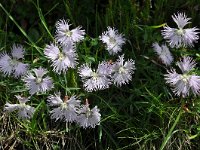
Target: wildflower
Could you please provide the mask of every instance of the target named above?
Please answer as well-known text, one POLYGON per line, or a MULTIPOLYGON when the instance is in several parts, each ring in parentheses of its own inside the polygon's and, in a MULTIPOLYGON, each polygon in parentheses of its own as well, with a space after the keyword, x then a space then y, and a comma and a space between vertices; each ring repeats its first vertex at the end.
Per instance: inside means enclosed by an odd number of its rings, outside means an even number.
POLYGON ((28 89, 30 94, 32 95, 38 92, 43 92, 41 93, 48 91, 53 88, 53 83, 52 79, 48 76, 45 77, 46 73, 47 75, 47 70, 42 68, 43 67, 41 67, 37 69, 33 69, 33 71, 28 73, 23 79, 23 82, 24 80, 26 86, 28 89))
POLYGON ((158 55, 162 62, 166 65, 170 65, 172 63, 173 59, 173 57, 170 51, 169 52, 169 48, 167 46, 163 44, 164 45, 159 46, 157 42, 155 43, 153 43, 153 48, 154 50, 158 55))
POLYGON ((165 25, 164 30, 162 30, 162 34, 165 40, 166 39, 169 43, 169 44, 172 48, 175 47, 177 48, 189 46, 189 47, 193 47, 193 44, 195 41, 196 43, 199 38, 197 30, 199 30, 199 29, 195 27, 191 28, 188 28, 184 29, 185 26, 191 22, 188 21, 192 19, 190 18, 186 18, 188 17, 184 14, 186 13, 179 13, 176 15, 172 15, 172 17, 175 23, 177 24, 178 28, 172 28, 168 26, 166 26, 165 25))
POLYGON ((32 118, 33 114, 34 114, 35 108, 25 104, 25 103, 29 101, 29 96, 28 98, 19 96, 20 95, 16 95, 16 97, 19 101, 19 104, 14 104, 6 103, 5 106, 5 110, 9 112, 14 112, 12 111, 18 110, 18 117, 22 119, 28 119, 32 118))
POLYGON ((12 73, 16 79, 17 78, 23 75, 27 72, 28 68, 28 64, 23 63, 19 60, 24 58, 24 49, 22 45, 19 45, 13 44, 13 47, 11 49, 11 56, 4 52, 0 55, 0 71, 4 73, 5 76, 10 76, 12 73))
POLYGON ((132 78, 132 73, 133 75, 135 68, 136 70, 135 66, 135 62, 131 59, 125 62, 124 61, 124 55, 120 56, 119 56, 118 60, 113 64, 112 69, 112 75, 113 73, 112 78, 113 80, 115 85, 120 86, 123 84, 125 84, 129 82, 132 78))
POLYGON ((166 82, 170 84, 171 85, 173 89, 172 90, 175 94, 175 95, 184 97, 189 96, 190 92, 190 91, 195 95, 199 95, 200 93, 200 76, 195 75, 192 71, 194 68, 196 64, 194 60, 190 57, 183 57, 183 60, 178 62, 177 64, 180 69, 182 73, 183 74, 178 74, 175 69, 172 69, 167 72, 169 73, 164 75, 165 77, 166 82))
POLYGON ((78 57, 74 49, 74 47, 70 42, 69 44, 64 46, 60 47, 56 45, 52 44, 46 46, 44 52, 45 56, 52 62, 53 70, 54 71, 59 74, 62 72, 66 72, 68 69, 69 68, 75 68, 77 64, 78 57))
POLYGON ((110 68, 109 64, 105 62, 103 62, 99 64, 97 69, 98 70, 94 71, 86 64, 83 64, 79 69, 79 75, 81 76, 83 83, 84 81, 83 87, 84 85, 85 90, 90 92, 93 91, 100 90, 108 88, 111 83, 110 76, 111 71, 110 68))
POLYGON ((82 106, 80 110, 79 109, 79 114, 77 119, 77 123, 82 127, 85 128, 92 127, 90 128, 95 128, 95 126, 100 124, 101 114, 98 112, 100 111, 97 107, 96 105, 94 108, 90 109, 87 101, 86 99, 86 104, 82 106))
POLYGON ((56 26, 56 40, 63 45, 65 45, 69 43, 70 42, 75 43, 73 42, 78 42, 84 39, 85 31, 86 30, 81 30, 81 27, 79 26, 74 29, 70 30, 69 28, 71 25, 70 23, 69 25, 69 20, 67 20, 67 21, 63 19, 64 20, 60 19, 61 20, 57 21, 56 26))
POLYGON ((99 37, 102 42, 106 44, 106 48, 108 51, 110 55, 113 55, 117 54, 117 53, 122 51, 122 45, 125 44, 125 37, 124 39, 123 34, 119 34, 117 30, 115 28, 107 27, 108 31, 105 32, 99 37))
POLYGON ((63 120, 67 122, 72 122, 76 120, 77 118, 77 109, 80 105, 80 100, 78 100, 76 96, 73 96, 68 99, 68 96, 65 96, 64 102, 61 98, 60 95, 60 93, 57 94, 51 95, 49 96, 47 101, 49 106, 54 106, 53 110, 51 112, 50 110, 51 116, 51 118, 54 119, 59 120, 57 119, 63 120))

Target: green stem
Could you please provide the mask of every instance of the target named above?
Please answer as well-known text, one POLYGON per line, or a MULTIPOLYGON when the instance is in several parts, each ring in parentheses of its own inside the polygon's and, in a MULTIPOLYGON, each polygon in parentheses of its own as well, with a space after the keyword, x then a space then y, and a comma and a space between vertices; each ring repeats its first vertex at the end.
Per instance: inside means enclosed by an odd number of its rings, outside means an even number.
POLYGON ((182 113, 182 109, 180 109, 179 113, 174 123, 170 129, 167 135, 164 139, 164 140, 161 145, 160 150, 163 150, 170 138, 171 138, 172 134, 173 131, 175 127, 180 119, 182 113))
POLYGON ((38 11, 39 16, 42 23, 48 34, 51 38, 54 42, 54 38, 48 28, 43 14, 42 15, 42 11, 39 6, 39 1, 37 0, 37 5, 34 4, 38 11))
POLYGON ((66 75, 64 75, 65 85, 65 95, 68 95, 69 90, 68 89, 68 83, 66 75))
POLYGON ((28 40, 37 51, 42 55, 43 55, 42 51, 39 49, 40 48, 36 46, 36 45, 32 40, 20 26, 10 14, 3 6, 0 2, 0 6, 2 9, 7 15, 10 19, 10 20, 14 21, 13 22, 18 28, 21 32, 28 40))

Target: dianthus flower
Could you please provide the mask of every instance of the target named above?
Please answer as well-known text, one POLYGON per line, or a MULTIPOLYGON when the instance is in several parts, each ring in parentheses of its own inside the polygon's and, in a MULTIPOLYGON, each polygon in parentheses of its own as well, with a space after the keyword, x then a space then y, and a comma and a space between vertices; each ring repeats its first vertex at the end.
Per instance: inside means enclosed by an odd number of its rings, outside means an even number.
POLYGON ((166 65, 170 65, 173 61, 173 57, 170 51, 169 52, 169 48, 165 45, 164 44, 160 46, 159 46, 157 42, 155 43, 153 43, 153 47, 154 51, 155 51, 162 62, 166 65))
POLYGON ((24 81, 26 86, 29 91, 30 94, 32 95, 38 92, 44 93, 44 92, 48 91, 53 88, 53 82, 51 78, 52 77, 46 76, 47 72, 47 70, 42 68, 43 67, 41 67, 37 69, 33 69, 33 70, 29 72, 23 77, 23 81, 24 81))
POLYGON ((81 127, 86 128, 90 128, 88 127, 95 128, 95 126, 100 124, 101 114, 98 112, 100 111, 97 107, 96 105, 94 108, 90 109, 89 105, 86 99, 86 103, 84 106, 83 104, 80 110, 79 109, 79 114, 77 120, 77 122, 81 127))
POLYGON ((99 64, 97 69, 95 70, 97 71, 93 71, 87 64, 83 64, 79 69, 79 74, 82 79, 85 90, 90 92, 93 91, 100 90, 108 88, 111 83, 110 76, 111 72, 111 68, 107 62, 103 62, 99 64))
POLYGON ((35 108, 25 104, 25 103, 29 101, 29 98, 18 96, 20 95, 16 95, 17 100, 18 98, 19 104, 11 104, 7 102, 5 105, 5 108, 4 109, 9 112, 14 112, 12 111, 18 110, 18 117, 22 119, 28 119, 32 118, 33 114, 34 114, 35 108))
POLYGON ((184 14, 186 13, 179 13, 176 15, 172 15, 172 17, 175 23, 177 24, 178 28, 172 28, 168 26, 165 26, 163 31, 162 29, 162 34, 165 40, 166 39, 168 43, 169 41, 169 45, 173 48, 174 47, 178 48, 183 47, 188 47, 186 46, 193 47, 193 44, 195 41, 196 43, 199 38, 197 30, 199 30, 199 29, 195 27, 191 28, 186 28, 184 29, 185 26, 191 22, 188 21, 192 19, 190 18, 186 18, 188 17, 184 14))
POLYGON ((120 56, 119 56, 118 60, 112 65, 112 78, 115 85, 120 86, 123 84, 127 84, 132 78, 132 73, 133 75, 135 68, 136 70, 135 66, 135 62, 131 59, 127 61, 124 61, 124 55, 120 56))
POLYGON ((74 42, 78 42, 84 39, 85 31, 86 30, 81 30, 81 27, 79 26, 74 29, 70 30, 69 27, 70 29, 71 24, 69 24, 69 20, 60 19, 60 20, 56 22, 56 40, 63 45, 65 45, 69 43, 69 42, 74 43, 74 42))
POLYGON ((52 120, 53 119, 56 119, 56 122, 58 119, 63 120, 66 122, 74 122, 77 118, 77 110, 80 105, 80 100, 78 100, 76 96, 73 96, 69 98, 68 96, 65 96, 64 101, 61 99, 60 93, 52 95, 49 96, 47 102, 48 100, 48 105, 51 106, 55 107, 50 111, 52 120))
POLYGON ((106 44, 106 48, 108 51, 110 55, 114 55, 117 54, 117 53, 122 51, 122 45, 125 44, 125 37, 124 39, 123 34, 119 34, 117 30, 115 28, 107 27, 108 31, 103 32, 101 36, 99 37, 101 41, 105 44, 106 44))
POLYGON ((0 71, 4 73, 5 76, 10 76, 12 73, 16 79, 17 78, 23 75, 27 72, 28 68, 29 65, 21 62, 20 59, 24 59, 24 52, 25 52, 23 47, 24 46, 20 45, 13 44, 12 48, 11 49, 11 56, 4 52, 1 54, 0 55, 0 71))
POLYGON ((200 93, 200 76, 195 75, 192 71, 196 65, 195 61, 190 57, 186 56, 188 57, 183 57, 183 60, 178 62, 177 64, 180 69, 182 73, 181 74, 177 73, 175 69, 172 68, 172 69, 167 72, 169 73, 164 75, 165 77, 166 82, 170 84, 172 88, 172 90, 175 94, 175 95, 184 97, 189 96, 190 92, 190 91, 195 95, 199 95, 200 93))
POLYGON ((77 64, 78 57, 76 51, 74 49, 74 45, 71 43, 66 44, 68 45, 62 46, 60 48, 60 46, 53 44, 47 45, 44 50, 44 53, 47 58, 52 62, 53 70, 54 71, 59 74, 62 72, 66 73, 65 72, 69 69, 67 68, 75 68, 77 64))

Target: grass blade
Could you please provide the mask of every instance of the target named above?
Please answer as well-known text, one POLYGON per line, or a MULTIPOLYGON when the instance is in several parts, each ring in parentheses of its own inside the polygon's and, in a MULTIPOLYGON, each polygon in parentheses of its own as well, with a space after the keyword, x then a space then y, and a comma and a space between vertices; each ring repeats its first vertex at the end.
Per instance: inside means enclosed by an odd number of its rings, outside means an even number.
POLYGON ((18 28, 21 32, 28 40, 35 49, 42 55, 43 55, 43 54, 39 47, 37 46, 36 45, 32 40, 20 26, 10 14, 3 6, 0 2, 0 6, 2 9, 13 22, 18 28))
POLYGON ((173 131, 175 127, 180 119, 182 112, 181 108, 179 111, 179 113, 174 123, 170 129, 167 135, 164 139, 164 140, 161 145, 160 150, 163 150, 165 147, 170 138, 171 138, 172 134, 173 131))

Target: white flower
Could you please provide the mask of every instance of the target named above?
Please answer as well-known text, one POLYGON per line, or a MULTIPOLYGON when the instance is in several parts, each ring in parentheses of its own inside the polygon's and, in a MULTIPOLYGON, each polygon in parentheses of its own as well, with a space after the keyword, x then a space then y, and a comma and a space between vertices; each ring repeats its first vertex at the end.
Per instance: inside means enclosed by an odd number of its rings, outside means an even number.
POLYGON ((85 104, 87 105, 83 105, 79 111, 79 116, 78 114, 77 122, 81 127, 85 128, 92 127, 90 128, 95 128, 95 126, 100 124, 101 114, 98 112, 100 111, 97 107, 96 105, 95 107, 91 109, 89 108, 89 104, 85 104))
POLYGON ((42 68, 43 67, 41 67, 37 69, 33 69, 31 73, 30 71, 25 77, 24 75, 23 81, 24 81, 26 86, 29 91, 30 94, 32 95, 38 92, 42 92, 43 93, 47 91, 48 91, 53 88, 53 83, 52 79, 48 76, 45 77, 46 73, 47 75, 47 70, 42 68))
POLYGON ((14 112, 12 111, 18 110, 18 117, 22 119, 29 119, 33 116, 35 109, 35 108, 25 104, 28 100, 29 102, 29 98, 22 97, 18 95, 16 95, 16 98, 19 100, 19 104, 14 104, 6 103, 5 106, 5 110, 9 112, 14 112))
POLYGON ((135 68, 136 70, 135 66, 135 62, 131 59, 127 61, 124 62, 124 55, 118 57, 120 58, 113 64, 112 69, 112 78, 115 85, 120 86, 123 84, 127 84, 132 78, 132 73, 133 75, 135 68))
POLYGON ((98 70, 94 71, 86 64, 83 64, 79 69, 79 74, 81 77, 84 84, 83 85, 86 91, 90 92, 93 91, 100 90, 108 88, 111 83, 110 77, 111 71, 109 64, 105 62, 103 62, 99 64, 97 69, 98 70))
POLYGON ((69 68, 75 68, 77 64, 78 57, 74 49, 74 45, 73 45, 70 43, 64 46, 60 47, 56 45, 52 44, 46 46, 44 52, 45 56, 52 62, 53 70, 54 71, 59 74, 62 72, 66 72, 68 69, 69 68))
POLYGON ((51 116, 51 118, 54 119, 59 120, 57 119, 64 120, 66 122, 72 122, 76 120, 77 118, 77 110, 80 105, 80 100, 78 100, 76 96, 73 96, 68 99, 68 96, 65 96, 64 101, 61 99, 60 94, 60 93, 52 95, 49 96, 47 101, 49 106, 54 106, 53 110, 51 112, 50 110, 51 116))
POLYGON ((11 57, 7 54, 3 52, 0 56, 0 71, 4 73, 4 75, 9 76, 12 74, 13 70, 13 66, 11 62, 12 62, 12 61, 11 57))
POLYGON ((193 44, 195 41, 196 43, 199 38, 200 37, 196 34, 200 33, 196 31, 200 30, 199 29, 195 27, 191 28, 188 28, 184 29, 185 26, 191 22, 188 21, 192 19, 187 17, 184 13, 179 13, 176 15, 172 16, 173 19, 176 24, 177 24, 178 28, 172 28, 168 26, 166 26, 165 25, 164 30, 162 30, 162 34, 165 40, 166 39, 169 43, 169 44, 172 48, 174 47, 178 48, 183 47, 188 47, 186 46, 193 47, 193 44))
POLYGON ((165 45, 163 45, 159 46, 157 42, 155 43, 153 43, 153 48, 154 50, 158 55, 161 61, 166 65, 170 65, 173 61, 173 57, 170 51, 169 52, 169 48, 165 45))
POLYGON ((23 75, 27 72, 28 68, 29 65, 21 62, 21 61, 19 60, 24 58, 24 49, 22 45, 17 45, 13 44, 13 47, 11 49, 11 55, 10 57, 7 53, 3 52, 4 53, 0 54, 0 71, 4 73, 5 76, 10 76, 12 73, 16 79, 17 78, 23 75))
POLYGON ((166 82, 170 84, 172 88, 172 90, 175 94, 175 95, 184 97, 189 96, 190 92, 190 91, 195 95, 199 95, 200 93, 200 76, 198 76, 192 73, 192 68, 193 70, 196 64, 192 59, 193 58, 187 57, 183 57, 183 60, 178 62, 177 64, 180 69, 182 72, 182 74, 178 74, 175 70, 176 69, 172 69, 167 72, 169 73, 164 75, 165 77, 166 82))
POLYGON ((193 70, 196 65, 196 62, 190 57, 183 57, 182 61, 177 62, 178 67, 180 68, 183 73, 185 73, 186 71, 186 73, 192 70, 192 68, 193 70))
POLYGON ((119 34, 117 30, 115 28, 107 27, 108 31, 105 32, 99 37, 101 41, 105 44, 106 44, 106 48, 108 51, 110 55, 114 55, 117 54, 117 53, 122 51, 122 45, 125 44, 125 38, 122 36, 124 36, 123 34, 119 34))
POLYGON ((86 30, 81 30, 81 27, 79 26, 74 29, 70 30, 69 28, 71 25, 70 23, 69 25, 69 20, 65 20, 59 19, 61 20, 57 21, 56 26, 56 40, 63 45, 65 45, 69 43, 70 42, 78 42, 84 39, 85 31, 86 30))
POLYGON ((11 54, 13 58, 19 59, 23 59, 24 57, 24 53, 25 51, 22 45, 16 44, 18 45, 14 44, 13 45, 13 46, 11 50, 11 54))

